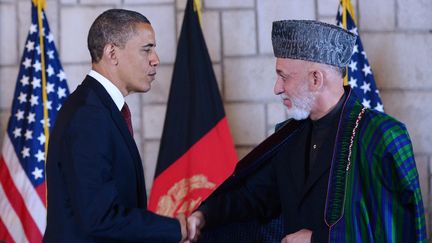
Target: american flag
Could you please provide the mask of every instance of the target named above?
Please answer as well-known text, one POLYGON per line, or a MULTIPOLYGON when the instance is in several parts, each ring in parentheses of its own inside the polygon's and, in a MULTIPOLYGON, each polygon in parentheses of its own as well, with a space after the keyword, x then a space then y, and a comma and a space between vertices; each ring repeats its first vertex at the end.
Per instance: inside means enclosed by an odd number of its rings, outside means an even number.
POLYGON ((45 147, 48 141, 49 130, 53 125, 58 111, 62 103, 69 94, 65 74, 58 58, 53 36, 50 31, 46 17, 41 5, 39 16, 37 6, 32 1, 32 21, 20 65, 10 117, 3 144, 0 160, 0 241, 11 242, 41 242, 46 224, 46 207, 45 164, 46 152, 45 147), (40 42, 39 20, 42 24, 43 43, 40 42), (46 120, 48 126, 46 131, 44 125, 46 120), (47 116, 44 120, 44 109, 47 116), (40 57, 44 54, 44 60, 40 57), (41 76, 44 71, 45 77, 41 76))
POLYGON ((339 26, 346 29, 357 36, 356 44, 354 47, 352 58, 348 66, 348 71, 347 82, 366 108, 371 108, 384 113, 384 108, 380 98, 379 92, 376 86, 371 67, 369 64, 366 54, 363 48, 355 21, 354 10, 349 0, 342 0, 337 14, 336 21, 339 26), (344 14, 346 17, 346 21, 343 21, 344 14))

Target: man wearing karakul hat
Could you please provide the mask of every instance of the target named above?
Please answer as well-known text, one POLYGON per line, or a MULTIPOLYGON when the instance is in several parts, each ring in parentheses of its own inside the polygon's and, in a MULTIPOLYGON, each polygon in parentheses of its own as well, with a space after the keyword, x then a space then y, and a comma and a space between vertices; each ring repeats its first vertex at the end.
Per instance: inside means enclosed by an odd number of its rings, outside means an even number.
POLYGON ((422 242, 426 240, 424 212, 417 171, 410 139, 404 124, 385 114, 365 108, 348 87, 342 87, 346 67, 350 60, 356 36, 336 26, 315 21, 297 20, 273 22, 272 39, 276 63, 277 78, 274 89, 275 95, 280 95, 290 118, 278 126, 277 131, 239 162, 234 173, 188 218, 189 239, 196 240, 201 231, 225 223, 255 218, 266 219, 282 214, 284 225, 282 242, 422 242))

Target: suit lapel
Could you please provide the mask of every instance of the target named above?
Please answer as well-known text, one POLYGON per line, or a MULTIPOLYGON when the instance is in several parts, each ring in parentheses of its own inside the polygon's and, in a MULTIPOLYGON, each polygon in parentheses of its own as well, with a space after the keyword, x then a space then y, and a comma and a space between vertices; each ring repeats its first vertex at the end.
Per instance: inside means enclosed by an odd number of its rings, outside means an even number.
POLYGON ((291 120, 286 123, 278 130, 261 143, 256 147, 242 159, 238 162, 235 169, 235 173, 238 175, 243 174, 249 174, 250 170, 254 170, 258 167, 265 161, 266 161, 278 151, 283 145, 289 141, 291 141, 294 136, 298 134, 299 128, 302 124, 301 122, 295 120, 291 120))
POLYGON ((288 143, 293 140, 292 138, 297 135, 299 130, 299 126, 301 126, 301 122, 293 120, 284 123, 275 133, 270 136, 256 147, 253 150, 237 163, 234 173, 215 190, 211 195, 213 197, 218 194, 223 192, 229 188, 236 185, 239 182, 262 166, 262 165, 270 160, 280 149, 284 147, 283 145, 288 143))
POLYGON ((129 149, 135 160, 140 160, 139 153, 134 140, 129 131, 127 126, 121 113, 118 109, 114 102, 102 85, 90 76, 87 76, 85 80, 84 79, 84 84, 90 87, 98 95, 102 102, 107 108, 110 112, 113 120, 129 148, 129 149))
POLYGON ((102 85, 92 77, 87 76, 83 83, 83 85, 90 87, 98 96, 102 102, 110 112, 112 119, 116 126, 119 130, 133 158, 136 169, 137 174, 139 195, 145 194, 144 189, 145 191, 145 183, 143 179, 143 170, 139 153, 138 149, 134 140, 130 133, 126 123, 121 113, 108 93, 102 85))
POLYGON ((128 129, 123 117, 118 109, 114 110, 111 110, 111 115, 116 125, 120 131, 130 151, 133 156, 135 161, 139 161, 141 160, 139 154, 138 149, 134 140, 128 129))

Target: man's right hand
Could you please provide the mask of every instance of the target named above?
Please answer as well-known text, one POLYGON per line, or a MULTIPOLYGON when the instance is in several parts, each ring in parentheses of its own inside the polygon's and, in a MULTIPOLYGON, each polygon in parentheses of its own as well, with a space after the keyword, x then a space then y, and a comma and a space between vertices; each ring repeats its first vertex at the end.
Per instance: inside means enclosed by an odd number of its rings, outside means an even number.
POLYGON ((198 240, 201 233, 201 229, 204 227, 205 223, 205 221, 203 213, 200 211, 196 211, 190 215, 187 220, 188 230, 188 237, 190 241, 195 242, 198 240))
POLYGON ((186 240, 187 240, 187 235, 188 237, 187 232, 188 234, 187 229, 187 224, 185 216, 182 212, 180 215, 179 213, 176 217, 179 221, 181 229, 182 238, 180 242, 182 243, 183 242, 186 240))

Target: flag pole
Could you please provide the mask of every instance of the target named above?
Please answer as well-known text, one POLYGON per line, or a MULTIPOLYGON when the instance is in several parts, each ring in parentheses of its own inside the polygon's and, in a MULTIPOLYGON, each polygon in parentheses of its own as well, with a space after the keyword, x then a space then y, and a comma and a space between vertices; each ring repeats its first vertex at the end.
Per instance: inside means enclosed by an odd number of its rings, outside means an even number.
POLYGON ((38 25, 39 29, 39 37, 41 56, 41 64, 42 86, 42 97, 43 101, 44 129, 44 134, 46 139, 45 146, 45 162, 47 155, 48 151, 49 131, 48 126, 49 128, 48 119, 47 99, 46 84, 46 70, 44 50, 44 39, 42 13, 42 9, 45 8, 45 0, 37 0, 38 25))
POLYGON ((194 5, 193 3, 194 9, 194 11, 197 12, 197 13, 199 20, 200 25, 202 25, 202 18, 201 5, 201 1, 199 0, 194 0, 194 5))
MULTIPOLYGON (((42 107, 43 111, 43 119, 44 121, 43 126, 45 138, 46 138, 44 146, 44 153, 45 157, 44 164, 45 162, 44 169, 46 166, 48 151, 49 132, 48 115, 47 103, 46 76, 46 70, 45 59, 44 44, 43 21, 42 9, 45 8, 45 0, 37 0, 37 13, 38 21, 39 35, 39 39, 41 55, 41 66, 42 88, 42 97, 43 103, 42 107)), ((48 194, 47 189, 45 195, 46 203, 46 207, 48 207, 48 194)), ((46 168, 44 171, 46 179, 46 168)))
MULTIPOLYGON (((347 29, 347 0, 341 0, 342 4, 342 24, 344 29, 347 29)), ((348 67, 345 67, 346 71, 346 76, 345 74, 344 79, 343 83, 345 87, 346 86, 348 85, 348 67)))

